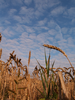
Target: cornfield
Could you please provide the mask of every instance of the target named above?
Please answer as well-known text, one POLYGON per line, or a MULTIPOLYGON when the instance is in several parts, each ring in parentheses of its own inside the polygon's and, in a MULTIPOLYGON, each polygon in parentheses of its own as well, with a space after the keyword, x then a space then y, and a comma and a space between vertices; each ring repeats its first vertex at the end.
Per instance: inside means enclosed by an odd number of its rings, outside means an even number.
MULTIPOLYGON (((28 64, 28 66, 23 66, 22 61, 21 63, 21 59, 17 58, 16 54, 13 53, 15 52, 14 50, 11 54, 10 52, 9 58, 6 63, 4 61, 0 60, 0 100, 75 100, 75 70, 70 61, 68 58, 68 56, 60 49, 54 46, 44 44, 43 46, 47 47, 51 49, 55 49, 61 52, 68 60, 71 66, 72 67, 65 68, 67 67, 59 68, 54 68, 52 67, 48 69, 49 73, 50 73, 50 72, 51 70, 53 74, 53 78, 55 83, 56 83, 57 89, 57 91, 56 91, 58 95, 57 99, 44 99, 40 92, 39 92, 40 90, 43 94, 44 93, 43 86, 40 74, 40 70, 42 69, 43 73, 41 75, 45 72, 44 77, 42 75, 43 80, 45 80, 45 78, 49 77, 48 84, 50 79, 51 80, 52 80, 52 75, 51 73, 48 77, 47 74, 47 68, 45 68, 39 64, 41 68, 41 69, 36 66, 33 72, 32 71, 33 77, 30 76, 29 71, 29 67, 31 55, 31 51, 29 51, 28 64)), ((54 84, 53 81, 51 81, 50 85, 51 94, 49 95, 53 95, 52 92, 53 94, 52 90, 53 86, 52 84, 54 84)), ((0 49, 0 59, 2 54, 2 49, 0 49)), ((48 66, 50 57, 50 55, 47 63, 48 66)), ((0 33, 0 35, 0 41, 1 43, 1 39, 2 37, 0 33)), ((49 86, 47 89, 48 90, 49 86)))

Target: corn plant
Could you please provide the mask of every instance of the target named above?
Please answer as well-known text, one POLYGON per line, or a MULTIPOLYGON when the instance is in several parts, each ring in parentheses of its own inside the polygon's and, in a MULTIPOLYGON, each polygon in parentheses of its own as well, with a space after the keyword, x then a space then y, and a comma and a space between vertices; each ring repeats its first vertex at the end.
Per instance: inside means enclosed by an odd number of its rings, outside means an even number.
POLYGON ((38 65, 39 63, 40 69, 40 73, 43 87, 44 93, 42 93, 37 87, 37 89, 42 95, 44 97, 38 100, 49 100, 53 99, 56 100, 58 96, 57 87, 56 83, 55 83, 53 69, 54 63, 53 61, 52 68, 52 69, 50 73, 49 74, 50 62, 50 52, 49 55, 48 60, 47 62, 46 51, 45 54, 45 58, 46 70, 45 68, 41 66, 37 59, 36 58, 38 65), (50 89, 51 87, 52 84, 52 89, 50 89), (50 77, 51 76, 53 77, 50 77))

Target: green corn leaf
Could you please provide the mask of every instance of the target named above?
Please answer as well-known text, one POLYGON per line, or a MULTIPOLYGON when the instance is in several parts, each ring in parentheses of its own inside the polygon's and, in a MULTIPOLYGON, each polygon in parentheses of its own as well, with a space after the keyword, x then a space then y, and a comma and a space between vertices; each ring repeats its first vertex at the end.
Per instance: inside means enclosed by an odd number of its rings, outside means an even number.
POLYGON ((7 90, 15 94, 16 96, 16 92, 12 90, 9 89, 7 90))

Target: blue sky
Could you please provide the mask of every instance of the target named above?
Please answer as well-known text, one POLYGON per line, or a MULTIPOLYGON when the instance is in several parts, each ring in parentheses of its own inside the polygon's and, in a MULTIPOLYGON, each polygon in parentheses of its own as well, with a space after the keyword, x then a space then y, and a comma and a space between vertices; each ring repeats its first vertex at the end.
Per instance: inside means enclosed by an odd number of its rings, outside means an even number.
MULTIPOLYGON (((31 50, 31 59, 30 68, 30 72, 32 72, 32 71, 36 65, 38 65, 35 59, 35 58, 38 59, 38 60, 42 66, 45 66, 44 57, 44 47, 41 45, 46 44, 53 45, 58 47, 62 49, 68 56, 74 67, 75 65, 75 0, 11 0, 13 1, 7 0, 0 0, 0 31, 2 34, 2 40, 0 44, 0 48, 4 49, 3 50, 3 51, 1 59, 6 62, 9 57, 9 53, 11 53, 14 49, 15 51, 14 55, 15 53, 17 56, 17 57, 22 59, 22 63, 27 66, 29 50, 30 52, 31 50)), ((59 52, 55 50, 51 50, 51 64, 55 59, 55 63, 54 67, 70 67, 69 63, 65 57, 59 52)), ((46 51, 48 57, 49 49, 46 48, 46 51)))

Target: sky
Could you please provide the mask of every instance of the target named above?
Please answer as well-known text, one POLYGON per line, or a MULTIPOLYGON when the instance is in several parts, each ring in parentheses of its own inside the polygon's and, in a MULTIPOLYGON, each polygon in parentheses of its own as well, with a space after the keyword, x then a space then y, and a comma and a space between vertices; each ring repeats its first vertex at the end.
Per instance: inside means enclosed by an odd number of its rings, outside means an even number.
MULTIPOLYGON (((31 51, 31 58, 29 68, 31 74, 37 64, 38 68, 40 68, 39 67, 36 60, 37 59, 41 65, 45 67, 45 62, 44 47, 41 45, 46 44, 56 46, 62 49, 67 55, 73 66, 75 66, 75 0, 0 0, 0 31, 2 35, 2 40, 0 44, 0 48, 2 48, 2 55, 1 60, 5 61, 6 62, 9 57, 10 53, 14 50, 17 57, 22 59, 23 66, 24 65, 28 65, 28 61, 29 51, 31 51)), ((49 48, 45 48, 47 56, 48 59, 49 52, 50 50, 51 59, 51 66, 54 61, 55 61, 54 67, 56 68, 59 67, 63 68, 64 67, 70 67, 70 65, 68 61, 65 56, 58 51, 51 49, 51 51, 49 48)))

